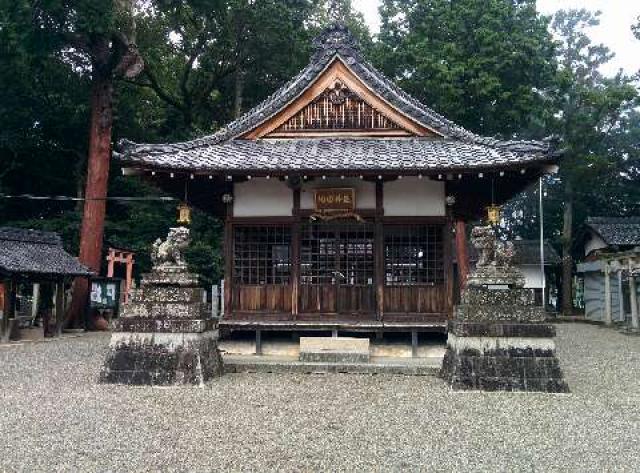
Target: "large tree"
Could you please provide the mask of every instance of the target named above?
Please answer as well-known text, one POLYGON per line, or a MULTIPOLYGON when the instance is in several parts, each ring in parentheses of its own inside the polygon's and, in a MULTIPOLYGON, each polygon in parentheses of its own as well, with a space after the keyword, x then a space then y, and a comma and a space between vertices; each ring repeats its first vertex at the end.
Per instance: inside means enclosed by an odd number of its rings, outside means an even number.
POLYGON ((559 68, 557 84, 551 95, 554 113, 550 120, 551 129, 560 135, 565 152, 560 174, 564 207, 562 229, 563 284, 562 293, 563 313, 568 314, 573 312, 572 301, 573 251, 576 205, 583 206, 578 215, 601 211, 623 210, 625 206, 638 204, 624 199, 616 204, 616 197, 608 192, 624 183, 624 169, 628 164, 625 160, 624 148, 628 148, 627 137, 633 132, 634 122, 629 120, 637 95, 632 79, 620 73, 612 78, 605 78, 600 70, 614 55, 604 45, 592 43, 588 35, 588 29, 599 24, 599 12, 593 13, 586 10, 558 11, 553 21, 552 27, 560 42, 558 49, 559 68))
POLYGON ((129 83, 133 86, 153 91, 163 103, 166 111, 160 132, 165 140, 178 139, 210 132, 237 117, 266 97, 296 74, 307 63, 313 38, 330 19, 329 10, 337 7, 339 16, 345 16, 367 47, 371 44, 362 16, 353 12, 350 0, 316 2, 309 0, 262 0, 258 1, 238 0, 157 0, 153 7, 140 13, 137 19, 138 44, 147 64, 142 75, 129 83))
POLYGON ((535 0, 383 0, 381 8, 382 23, 379 38, 377 61, 381 68, 409 92, 449 118, 470 129, 483 134, 509 136, 526 131, 540 114, 544 104, 543 91, 551 85, 555 69, 554 60, 554 45, 548 30, 548 20, 537 13, 535 0))
MULTIPOLYGON (((637 215, 640 211, 640 115, 637 110, 637 92, 632 79, 620 73, 613 77, 604 77, 599 69, 613 57, 612 53, 602 44, 593 44, 588 35, 589 29, 598 24, 598 14, 583 10, 559 11, 551 26, 558 41, 557 58, 559 66, 553 86, 546 92, 547 106, 545 126, 549 133, 556 134, 564 151, 559 176, 548 176, 544 185, 545 233, 562 251, 563 260, 561 297, 563 313, 572 314, 574 260, 583 256, 575 232, 589 216, 618 216, 637 215)), ((538 188, 526 192, 510 203, 505 213, 509 229, 515 235, 527 238, 537 238, 539 230, 538 188)))
MULTIPOLYGON (((118 77, 135 77, 144 66, 135 45, 134 0, 114 0, 97 2, 90 0, 45 0, 34 2, 19 0, 9 6, 8 15, 19 22, 25 20, 19 33, 24 42, 31 45, 34 53, 56 59, 61 63, 70 65, 80 74, 86 75, 90 86, 90 120, 85 198, 80 239, 80 261, 96 272, 100 271, 106 208, 106 201, 111 150, 113 115, 113 80, 118 77)), ((77 280, 74 291, 72 317, 82 313, 87 296, 87 280, 77 280)))

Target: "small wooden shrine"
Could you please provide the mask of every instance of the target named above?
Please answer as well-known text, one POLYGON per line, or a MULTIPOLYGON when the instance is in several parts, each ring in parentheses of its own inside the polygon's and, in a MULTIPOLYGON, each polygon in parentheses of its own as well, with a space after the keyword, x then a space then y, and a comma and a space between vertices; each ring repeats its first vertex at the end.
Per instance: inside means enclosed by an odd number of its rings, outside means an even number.
POLYGON ((482 216, 490 204, 499 205, 554 168, 557 158, 547 142, 505 141, 479 136, 457 125, 402 91, 363 58, 352 35, 342 23, 333 23, 315 41, 315 51, 308 66, 264 102, 213 135, 183 143, 165 144, 137 144, 121 141, 116 157, 126 165, 127 174, 146 176, 178 196, 188 189, 189 202, 225 219, 224 325, 229 327, 311 329, 444 329, 453 309, 454 280, 453 251, 457 251, 460 267, 467 268, 464 232, 453 238, 453 229, 482 216))

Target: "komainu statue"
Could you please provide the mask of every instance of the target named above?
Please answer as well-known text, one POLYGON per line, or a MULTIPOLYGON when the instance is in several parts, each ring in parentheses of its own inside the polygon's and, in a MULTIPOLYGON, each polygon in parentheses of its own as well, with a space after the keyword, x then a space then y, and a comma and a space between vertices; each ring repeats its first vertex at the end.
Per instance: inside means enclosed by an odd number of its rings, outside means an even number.
POLYGON ((511 266, 512 259, 515 255, 515 249, 512 242, 499 242, 496 237, 494 229, 490 226, 480 226, 472 228, 471 241, 475 248, 479 249, 479 259, 476 266, 497 266, 506 267, 511 266))
POLYGON ((176 228, 171 228, 165 241, 161 239, 157 239, 152 248, 151 253, 152 262, 154 266, 185 266, 186 264, 183 256, 183 252, 188 246, 190 242, 189 229, 185 227, 178 227, 176 228))

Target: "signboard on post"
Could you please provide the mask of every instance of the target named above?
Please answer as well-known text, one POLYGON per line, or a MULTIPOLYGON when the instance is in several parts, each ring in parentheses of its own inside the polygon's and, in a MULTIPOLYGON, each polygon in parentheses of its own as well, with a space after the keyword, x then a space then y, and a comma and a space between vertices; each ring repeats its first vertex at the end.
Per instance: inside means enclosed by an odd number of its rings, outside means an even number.
POLYGON ((119 279, 109 278, 96 278, 91 280, 90 305, 91 309, 99 309, 116 311, 119 306, 121 281, 119 279))
POLYGON ((316 189, 314 193, 314 203, 315 211, 320 213, 333 212, 353 212, 355 209, 355 190, 352 188, 329 188, 327 189, 316 189))

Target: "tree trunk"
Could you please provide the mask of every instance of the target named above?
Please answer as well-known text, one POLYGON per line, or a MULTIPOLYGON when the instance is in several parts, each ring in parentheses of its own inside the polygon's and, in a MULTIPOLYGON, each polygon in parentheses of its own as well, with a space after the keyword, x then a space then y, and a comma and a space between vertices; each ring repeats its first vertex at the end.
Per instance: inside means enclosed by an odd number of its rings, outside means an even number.
POLYGON ((571 252, 572 248, 573 226, 573 184, 569 178, 565 185, 565 191, 563 223, 562 250, 562 311, 565 316, 569 316, 573 314, 573 293, 572 289, 573 267, 573 261, 571 252))
POLYGON ((241 68, 238 68, 235 75, 234 86, 234 118, 236 119, 240 117, 242 113, 243 102, 244 96, 244 87, 245 83, 244 74, 241 68))
MULTIPOLYGON (((94 76, 92 80, 91 101, 91 117, 89 151, 84 208, 81 231, 79 260, 91 270, 96 273, 100 273, 106 209, 106 202, 111 152, 111 147, 113 112, 113 81, 110 73, 101 71, 101 67, 94 67, 94 76)), ((84 312, 88 298, 88 281, 83 278, 77 278, 74 283, 73 299, 68 321, 79 321, 81 316, 84 312)), ((98 54, 105 51, 108 55, 108 43, 97 46, 98 54)))

